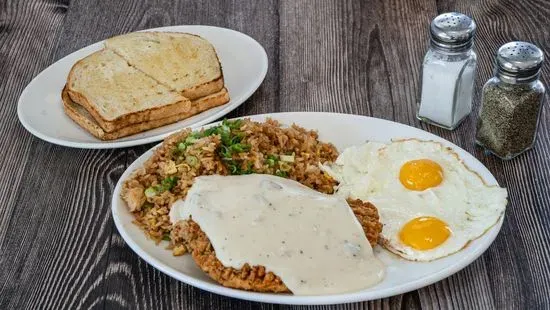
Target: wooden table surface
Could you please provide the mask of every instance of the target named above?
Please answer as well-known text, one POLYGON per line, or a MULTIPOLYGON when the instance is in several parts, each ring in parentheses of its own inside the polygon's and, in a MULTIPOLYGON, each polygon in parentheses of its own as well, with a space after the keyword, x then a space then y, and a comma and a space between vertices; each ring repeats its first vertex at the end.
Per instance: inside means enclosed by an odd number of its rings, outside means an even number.
MULTIPOLYGON (((382 300, 337 306, 311 307, 317 309, 465 309, 538 309, 550 309, 550 111, 547 104, 543 110, 536 148, 514 160, 505 162, 485 155, 473 145, 481 85, 492 75, 492 56, 500 45, 511 40, 532 41, 550 54, 550 0, 500 1, 495 0, 463 1, 395 0, 375 1, 294 1, 290 0, 236 1, 206 1, 0 0, 0 150, 0 275, 0 309, 44 309, 109 308, 150 309, 287 309, 292 307, 242 301, 208 293, 179 282, 154 269, 130 250, 115 228, 110 211, 110 201, 115 184, 127 166, 152 145, 112 150, 83 150, 56 146, 34 137, 21 126, 16 115, 17 100, 25 86, 42 70, 65 55, 104 38, 131 31, 169 25, 197 24, 227 27, 249 34, 263 45, 269 57, 270 67, 264 83, 250 99, 229 116, 285 111, 331 111, 373 116, 411 125, 439 135, 468 150, 484 163, 502 185, 508 188, 510 200, 501 232, 488 251, 468 267, 447 279, 419 290, 382 300), (450 132, 420 123, 415 117, 421 62, 427 46, 429 20, 440 13, 454 10, 472 15, 478 24, 476 46, 479 61, 473 113, 457 130, 450 132)), ((550 81, 550 64, 545 64, 541 79, 548 85, 550 81)))

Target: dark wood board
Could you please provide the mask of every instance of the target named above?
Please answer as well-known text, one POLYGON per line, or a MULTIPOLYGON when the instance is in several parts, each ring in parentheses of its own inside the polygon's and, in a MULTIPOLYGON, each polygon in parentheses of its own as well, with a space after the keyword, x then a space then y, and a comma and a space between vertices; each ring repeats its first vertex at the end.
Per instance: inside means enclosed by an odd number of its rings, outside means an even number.
MULTIPOLYGON (((422 289, 386 299, 354 304, 310 307, 320 309, 550 309, 550 110, 544 106, 535 149, 507 163, 486 155, 473 144, 481 86, 492 74, 493 56, 499 45, 512 40, 534 41, 550 58, 550 0, 503 1, 493 0, 444 1, 412 0, 360 1, 291 1, 283 0, 241 1, 203 1, 0 0, 0 147, 3 151, 0 162, 0 309, 73 309, 77 308, 184 309, 297 309, 308 308, 246 302, 205 292, 174 280, 147 264, 128 248, 114 226, 110 211, 110 201, 115 184, 126 167, 153 144, 114 150, 86 150, 66 148, 47 143, 27 133, 17 120, 17 101, 24 87, 42 70, 65 55, 97 41, 117 34, 154 27, 185 24, 215 25, 242 31, 259 41, 266 49, 270 65, 266 79, 257 92, 230 116, 285 111, 328 111, 368 115, 408 124, 436 134, 464 148, 482 161, 509 192, 510 199, 502 231, 488 251, 472 264, 449 278, 422 289), (451 132, 421 123, 415 117, 417 106, 421 62, 427 47, 427 27, 431 18, 444 11, 459 11, 472 15, 479 25, 476 46, 479 61, 473 112, 459 128, 451 132)), ((550 64, 543 67, 542 80, 550 83, 550 64)))

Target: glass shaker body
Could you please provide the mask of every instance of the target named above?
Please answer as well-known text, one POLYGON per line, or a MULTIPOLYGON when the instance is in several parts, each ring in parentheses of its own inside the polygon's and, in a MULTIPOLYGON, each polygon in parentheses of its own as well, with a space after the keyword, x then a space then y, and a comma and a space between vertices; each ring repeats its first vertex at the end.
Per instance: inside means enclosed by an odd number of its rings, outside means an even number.
POLYGON ((419 109, 417 114, 417 118, 425 122, 450 130, 454 129, 468 116, 472 109, 472 104, 473 88, 475 80, 475 74, 477 62, 477 56, 474 50, 470 49, 460 52, 451 52, 438 49, 437 47, 431 46, 424 58, 422 69, 421 96, 419 109))
POLYGON ((545 87, 538 79, 525 83, 508 83, 495 76, 485 83, 483 89, 475 142, 487 151, 502 159, 510 159, 532 148, 536 141, 536 134, 540 120, 540 115, 542 108, 545 91, 545 87))

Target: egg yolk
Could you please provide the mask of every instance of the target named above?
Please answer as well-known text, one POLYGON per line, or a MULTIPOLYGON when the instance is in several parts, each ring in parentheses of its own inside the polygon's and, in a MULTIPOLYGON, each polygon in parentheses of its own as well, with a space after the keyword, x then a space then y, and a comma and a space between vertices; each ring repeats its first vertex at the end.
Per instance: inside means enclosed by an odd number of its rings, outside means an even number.
POLYGON ((440 245, 447 240, 451 233, 450 229, 444 221, 434 217, 419 217, 410 221, 404 225, 399 234, 400 240, 405 244, 417 250, 427 250, 432 249, 440 245))
POLYGON ((443 181, 443 170, 441 166, 434 161, 427 159, 419 159, 406 162, 401 168, 399 178, 404 187, 411 190, 420 191, 437 186, 443 181))

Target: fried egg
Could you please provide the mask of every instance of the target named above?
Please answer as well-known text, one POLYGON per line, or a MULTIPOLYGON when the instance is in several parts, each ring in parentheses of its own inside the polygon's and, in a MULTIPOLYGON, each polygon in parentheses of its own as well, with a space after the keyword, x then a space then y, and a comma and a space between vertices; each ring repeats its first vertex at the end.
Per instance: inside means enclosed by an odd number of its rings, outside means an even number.
POLYGON ((482 178, 466 166, 455 152, 436 142, 411 139, 396 141, 388 144, 372 142, 346 149, 332 165, 323 165, 321 168, 340 183, 335 194, 371 202, 377 207, 383 227, 381 235, 381 242, 384 247, 406 259, 418 261, 429 261, 450 255, 462 249, 471 241, 481 236, 500 219, 505 209, 507 202, 507 192, 504 188, 486 185, 482 178))

